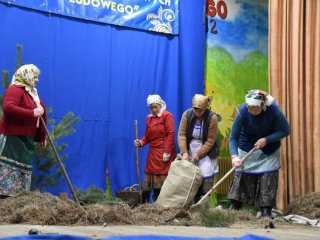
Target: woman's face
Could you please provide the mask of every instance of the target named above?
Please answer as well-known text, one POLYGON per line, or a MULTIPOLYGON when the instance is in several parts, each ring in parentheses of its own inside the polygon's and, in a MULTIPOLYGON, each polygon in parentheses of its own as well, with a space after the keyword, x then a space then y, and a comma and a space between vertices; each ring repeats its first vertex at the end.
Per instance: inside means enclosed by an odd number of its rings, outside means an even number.
POLYGON ((197 117, 195 118, 201 119, 202 118, 204 113, 206 109, 204 109, 193 107, 193 111, 195 116, 197 117))
POLYGON ((261 113, 263 109, 263 107, 255 106, 247 106, 247 108, 250 114, 254 115, 252 116, 257 116, 257 115, 261 114, 261 113))
POLYGON ((161 105, 159 104, 153 103, 155 104, 151 104, 149 107, 152 114, 152 115, 156 115, 160 113, 161 107, 161 105))
POLYGON ((38 73, 34 73, 33 83, 35 87, 36 86, 39 80, 39 74, 38 73))

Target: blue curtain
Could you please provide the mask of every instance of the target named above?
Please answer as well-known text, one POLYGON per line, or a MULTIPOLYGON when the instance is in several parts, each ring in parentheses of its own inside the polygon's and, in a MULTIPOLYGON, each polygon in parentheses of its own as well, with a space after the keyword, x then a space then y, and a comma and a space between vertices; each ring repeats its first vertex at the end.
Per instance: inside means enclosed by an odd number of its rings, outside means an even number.
MULTIPOLYGON (((138 120, 139 138, 143 135, 145 128, 145 118, 149 111, 146 105, 146 99, 149 94, 160 94, 167 104, 167 109, 174 114, 177 132, 182 112, 191 106, 192 95, 204 92, 204 66, 205 44, 204 1, 180 1, 180 32, 178 36, 173 36, 80 20, 0 3, 0 70, 8 68, 11 76, 14 71, 16 56, 16 44, 23 44, 23 63, 34 63, 42 70, 38 87, 39 94, 47 106, 51 106, 54 110, 50 116, 59 122, 70 110, 82 119, 75 127, 77 132, 59 140, 69 145, 63 153, 68 153, 68 158, 65 162, 66 170, 75 188, 84 189, 94 185, 105 190, 105 173, 108 166, 113 192, 138 182, 136 168, 136 151, 133 144, 135 137, 135 120, 138 120)), ((55 194, 69 190, 66 182, 62 177, 59 186, 46 189, 55 194)), ((146 147, 139 151, 141 181, 143 181, 143 173, 147 151, 146 147)))

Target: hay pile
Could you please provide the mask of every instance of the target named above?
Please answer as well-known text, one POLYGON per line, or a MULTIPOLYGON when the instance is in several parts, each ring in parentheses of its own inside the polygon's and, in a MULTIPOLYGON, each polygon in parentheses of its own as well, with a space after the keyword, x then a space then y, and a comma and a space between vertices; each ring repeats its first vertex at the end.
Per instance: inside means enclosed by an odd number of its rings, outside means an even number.
MULTIPOLYGON (((223 226, 227 227, 233 224, 244 224, 259 227, 263 227, 268 220, 263 218, 257 219, 255 212, 212 209, 207 208, 193 212, 183 210, 169 209, 165 209, 153 204, 144 204, 134 208, 122 202, 110 204, 92 204, 83 206, 79 206, 73 201, 65 201, 48 193, 35 192, 23 192, 17 196, 0 200, 0 224, 21 224, 44 225, 128 225, 136 225, 155 226, 164 225, 187 226, 204 226, 219 227, 224 220, 223 226)), ((312 219, 320 218, 320 193, 314 193, 302 199, 296 199, 290 206, 290 213, 305 216, 312 219)), ((286 224, 282 218, 276 218, 275 221, 281 224, 286 224)))
POLYGON ((320 192, 315 192, 305 196, 302 198, 297 198, 292 201, 289 206, 287 214, 301 215, 310 219, 320 219, 320 192))
POLYGON ((167 209, 163 209, 155 205, 144 204, 133 209, 124 203, 119 203, 110 205, 98 204, 83 206, 79 206, 72 201, 65 201, 48 193, 41 193, 37 192, 25 192, 15 197, 11 197, 6 199, 0 200, 0 223, 5 224, 16 224, 51 225, 139 225, 172 225, 172 223, 179 224, 201 225, 200 213, 190 213, 186 211, 175 211, 167 209))

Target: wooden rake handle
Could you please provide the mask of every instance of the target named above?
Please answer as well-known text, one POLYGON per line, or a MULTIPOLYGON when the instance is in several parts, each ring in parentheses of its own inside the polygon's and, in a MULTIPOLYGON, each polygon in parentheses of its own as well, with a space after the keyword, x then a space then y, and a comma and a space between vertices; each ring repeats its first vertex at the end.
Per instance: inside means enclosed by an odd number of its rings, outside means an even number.
MULTIPOLYGON (((214 189, 218 187, 230 174, 236 169, 236 167, 232 167, 216 184, 196 203, 190 207, 194 207, 201 204, 211 193, 214 189)), ((242 162, 246 160, 256 149, 258 148, 254 147, 241 159, 242 162)))
POLYGON ((56 148, 50 135, 45 122, 42 116, 40 116, 40 119, 46 131, 47 135, 47 137, 52 148, 57 161, 58 161, 59 164, 66 179, 69 187, 72 193, 74 199, 79 206, 80 204, 80 203, 77 196, 75 191, 70 180, 63 164, 59 156, 56 148))
MULTIPOLYGON (((139 190, 140 204, 142 204, 142 187, 140 177, 139 160, 139 147, 136 147, 136 165, 138 181, 139 186, 139 190)), ((139 139, 138 136, 138 120, 135 120, 135 127, 136 137, 137 141, 139 139)))

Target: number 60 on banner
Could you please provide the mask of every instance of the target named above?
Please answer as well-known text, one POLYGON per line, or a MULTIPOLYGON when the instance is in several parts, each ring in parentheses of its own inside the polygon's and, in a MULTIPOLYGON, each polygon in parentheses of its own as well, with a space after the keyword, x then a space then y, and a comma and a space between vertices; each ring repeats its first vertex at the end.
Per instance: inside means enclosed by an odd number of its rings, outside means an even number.
POLYGON ((210 29, 210 31, 212 34, 216 34, 219 32, 215 29, 216 27, 216 22, 214 18, 217 14, 222 20, 226 19, 228 12, 227 4, 222 0, 214 2, 216 1, 213 0, 208 0, 207 3, 206 10, 208 17, 211 17, 209 21, 212 25, 210 29))

